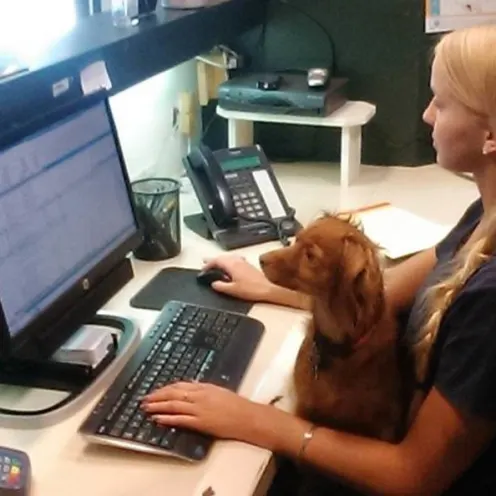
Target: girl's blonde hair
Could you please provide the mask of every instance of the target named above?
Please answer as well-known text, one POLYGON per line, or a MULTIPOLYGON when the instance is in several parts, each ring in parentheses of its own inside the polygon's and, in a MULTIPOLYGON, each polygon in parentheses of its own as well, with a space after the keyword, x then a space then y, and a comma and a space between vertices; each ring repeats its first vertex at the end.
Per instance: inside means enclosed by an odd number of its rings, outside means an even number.
MULTIPOLYGON (((496 25, 480 25, 448 33, 442 38, 435 48, 434 61, 446 78, 443 82, 450 92, 451 96, 476 114, 488 120, 488 124, 493 127, 496 121, 496 58, 495 54, 496 40, 496 25)), ((446 311, 467 281, 474 273, 496 251, 496 213, 486 216, 477 229, 477 233, 456 254, 447 277, 429 289, 426 294, 426 314, 424 324, 420 332, 420 338, 414 349, 416 364, 417 380, 423 381, 427 373, 430 354, 442 319, 446 311)))

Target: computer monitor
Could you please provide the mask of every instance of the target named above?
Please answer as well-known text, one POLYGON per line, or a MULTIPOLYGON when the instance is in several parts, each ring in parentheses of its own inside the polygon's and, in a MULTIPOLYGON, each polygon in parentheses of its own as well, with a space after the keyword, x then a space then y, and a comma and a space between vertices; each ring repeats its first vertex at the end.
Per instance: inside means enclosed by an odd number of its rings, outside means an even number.
POLYGON ((107 99, 101 96, 93 96, 44 116, 0 139, 0 364, 16 358, 39 360, 47 359, 117 291, 132 275, 125 280, 114 276, 125 261, 130 266, 127 256, 141 241, 140 231, 134 211, 129 181, 107 99))

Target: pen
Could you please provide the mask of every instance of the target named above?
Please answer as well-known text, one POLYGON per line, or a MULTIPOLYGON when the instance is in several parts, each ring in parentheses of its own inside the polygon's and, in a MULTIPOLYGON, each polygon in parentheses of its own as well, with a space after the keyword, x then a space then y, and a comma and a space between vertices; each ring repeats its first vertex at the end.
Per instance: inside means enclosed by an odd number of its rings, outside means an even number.
POLYGON ((368 211, 377 209, 382 208, 387 206, 391 206, 391 202, 382 202, 378 203, 365 206, 350 210, 340 212, 340 215, 352 215, 362 213, 368 211))

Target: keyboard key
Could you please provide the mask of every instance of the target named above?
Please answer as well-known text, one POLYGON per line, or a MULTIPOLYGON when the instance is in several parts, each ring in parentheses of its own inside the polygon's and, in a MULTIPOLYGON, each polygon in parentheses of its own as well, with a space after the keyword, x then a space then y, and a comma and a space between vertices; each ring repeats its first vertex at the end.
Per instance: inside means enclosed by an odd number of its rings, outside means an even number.
POLYGON ((148 444, 155 446, 161 445, 160 444, 160 443, 163 437, 166 432, 164 428, 160 426, 155 426, 152 430, 149 437, 148 442, 148 444))
POLYGON ((175 443, 176 442, 179 435, 179 432, 174 428, 170 428, 163 436, 160 445, 162 447, 169 450, 173 448, 175 443))

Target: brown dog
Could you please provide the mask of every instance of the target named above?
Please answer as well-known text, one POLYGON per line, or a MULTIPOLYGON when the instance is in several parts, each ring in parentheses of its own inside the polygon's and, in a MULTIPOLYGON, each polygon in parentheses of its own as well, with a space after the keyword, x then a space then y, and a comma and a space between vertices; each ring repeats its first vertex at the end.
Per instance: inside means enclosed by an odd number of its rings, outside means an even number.
POLYGON ((312 319, 299 352, 293 374, 298 414, 317 424, 391 442, 398 442, 405 433, 409 397, 405 372, 400 365, 400 350, 398 345, 396 321, 386 307, 383 278, 376 247, 350 220, 327 214, 299 232, 292 246, 268 252, 260 257, 261 267, 268 279, 277 284, 310 295, 312 299, 312 319))

